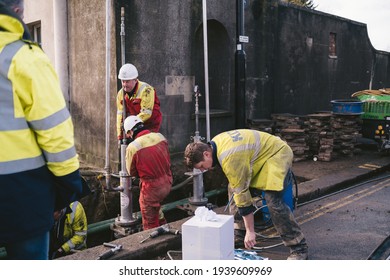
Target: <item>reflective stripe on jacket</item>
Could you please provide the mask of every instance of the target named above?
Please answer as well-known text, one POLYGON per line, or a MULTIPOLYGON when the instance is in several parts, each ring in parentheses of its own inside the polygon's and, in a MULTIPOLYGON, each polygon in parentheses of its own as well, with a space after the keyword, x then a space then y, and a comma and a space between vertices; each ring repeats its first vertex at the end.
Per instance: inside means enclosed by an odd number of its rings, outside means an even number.
POLYGON ((154 216, 153 210, 151 215, 149 215, 147 209, 150 207, 154 207, 159 208, 162 200, 170 193, 173 181, 171 169, 170 170, 171 163, 167 139, 162 134, 151 132, 148 130, 144 130, 137 133, 135 140, 128 145, 126 152, 126 167, 128 172, 131 176, 140 177, 141 186, 141 192, 139 201, 143 219, 143 224, 148 228, 150 224, 155 225, 158 223, 158 215, 154 216))
POLYGON ((13 16, 0 0, 0 144, 0 185, 1 189, 0 202, 0 237, 0 243, 17 242, 48 232, 52 228, 56 193, 59 188, 55 188, 55 183, 62 186, 60 195, 65 205, 69 205, 71 201, 75 201, 76 194, 81 193, 82 188, 79 171, 79 164, 74 145, 73 130, 73 125, 62 94, 57 76, 48 58, 36 44, 28 41, 22 41, 23 34, 27 34, 22 21, 13 16))
POLYGON ((11 37, 2 34, 0 46, 0 86, 1 90, 0 97, 0 142, 4 148, 0 149, 0 175, 15 173, 35 169, 47 164, 51 172, 58 177, 71 173, 79 168, 79 163, 74 145, 73 130, 73 125, 62 94, 57 77, 47 57, 37 45, 26 43, 20 40, 10 42, 11 37))
POLYGON ((70 208, 73 209, 71 213, 66 214, 66 217, 64 227, 64 240, 66 241, 62 246, 63 250, 67 253, 72 249, 79 250, 85 249, 87 247, 86 243, 87 239, 87 220, 84 209, 81 203, 76 201, 70 204, 70 208))
MULTIPOLYGON (((127 116, 133 115, 137 115, 144 123, 145 128, 153 132, 158 132, 160 128, 162 120, 162 115, 160 111, 160 102, 157 96, 155 89, 147 83, 142 82, 138 80, 136 87, 134 90, 134 94, 129 97, 126 93, 125 96, 126 110, 127 116)), ((122 131, 123 105, 123 88, 117 93, 117 135, 121 137, 122 131)))
POLYGON ((292 165, 293 155, 291 148, 282 140, 278 137, 267 133, 254 130, 244 129, 240 129, 221 133, 212 139, 217 148, 216 155, 224 173, 229 181, 229 185, 234 192, 234 200, 238 207, 246 207, 252 205, 252 198, 248 188, 254 188, 262 190, 280 191, 283 190, 283 183, 285 177, 292 165))
POLYGON ((170 156, 168 147, 168 143, 165 137, 160 133, 156 133, 145 130, 139 133, 134 141, 129 144, 126 150, 126 166, 128 173, 132 176, 138 177, 143 181, 155 181, 162 177, 172 179, 170 156))

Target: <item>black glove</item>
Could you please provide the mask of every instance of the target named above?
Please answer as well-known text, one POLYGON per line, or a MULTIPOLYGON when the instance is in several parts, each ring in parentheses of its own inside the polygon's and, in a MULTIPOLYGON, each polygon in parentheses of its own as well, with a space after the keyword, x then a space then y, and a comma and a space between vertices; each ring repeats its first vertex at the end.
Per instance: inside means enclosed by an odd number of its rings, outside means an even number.
POLYGON ((65 176, 53 176, 54 183, 56 190, 56 199, 55 210, 60 210, 68 206, 72 202, 79 200, 91 192, 85 180, 81 176, 79 170, 77 170, 65 176))

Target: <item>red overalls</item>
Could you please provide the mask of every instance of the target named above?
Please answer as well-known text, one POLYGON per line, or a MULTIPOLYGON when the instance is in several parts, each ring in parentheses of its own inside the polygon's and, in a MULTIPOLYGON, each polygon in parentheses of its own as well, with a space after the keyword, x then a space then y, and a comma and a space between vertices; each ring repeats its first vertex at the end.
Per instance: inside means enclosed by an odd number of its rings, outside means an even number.
POLYGON ((144 230, 157 227, 165 223, 165 218, 160 216, 160 211, 161 203, 170 192, 173 180, 170 168, 171 163, 167 141, 163 135, 159 133, 154 133, 147 130, 142 130, 136 137, 136 139, 129 144, 126 151, 126 167, 129 174, 140 178, 141 190, 139 200, 144 230))

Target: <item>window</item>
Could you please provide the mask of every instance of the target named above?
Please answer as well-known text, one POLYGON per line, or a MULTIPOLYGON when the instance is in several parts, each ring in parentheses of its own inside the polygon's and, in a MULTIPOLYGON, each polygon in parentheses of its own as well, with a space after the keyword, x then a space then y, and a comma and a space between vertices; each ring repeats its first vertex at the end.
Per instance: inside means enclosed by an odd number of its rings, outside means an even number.
POLYGON ((41 21, 33 23, 27 25, 29 29, 30 35, 31 33, 32 39, 33 41, 39 44, 39 46, 42 46, 41 35, 41 21))
POLYGON ((332 58, 337 58, 336 45, 336 33, 332 33, 332 31, 329 35, 329 57, 332 58))

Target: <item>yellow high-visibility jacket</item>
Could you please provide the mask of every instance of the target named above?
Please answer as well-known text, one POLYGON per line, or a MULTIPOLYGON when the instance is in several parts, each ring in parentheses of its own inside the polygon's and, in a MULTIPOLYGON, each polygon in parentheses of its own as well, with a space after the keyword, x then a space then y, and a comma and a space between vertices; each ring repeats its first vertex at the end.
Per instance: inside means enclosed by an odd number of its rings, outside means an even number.
POLYGON ((73 124, 61 90, 58 78, 48 58, 38 45, 28 40, 29 36, 28 31, 21 19, 0 2, 0 163, 0 184, 1 188, 0 207, 0 242, 6 243, 19 241, 43 234, 51 229, 53 225, 53 214, 55 206, 55 196, 59 198, 57 206, 61 209, 73 201, 77 200, 82 190, 81 178, 79 172, 79 163, 74 143, 73 124))
POLYGON ((71 213, 66 214, 66 217, 64 227, 64 239, 65 243, 61 246, 65 253, 69 253, 73 249, 78 250, 82 250, 87 247, 86 243, 87 237, 87 220, 84 209, 81 203, 76 201, 70 204, 70 208, 73 209, 71 213))
POLYGON ((214 158, 216 158, 229 182, 229 186, 234 192, 234 201, 238 207, 247 207, 252 205, 252 199, 249 188, 254 188, 262 190, 282 191, 284 180, 288 172, 292 165, 293 153, 290 147, 282 140, 278 137, 264 132, 246 129, 239 129, 221 133, 214 137, 211 142, 213 148, 214 158))
POLYGON ((40 167, 46 164, 54 175, 59 176, 67 175, 79 168, 79 163, 74 145, 73 124, 63 96, 57 76, 48 58, 36 43, 22 41, 23 25, 15 19, 6 15, 0 15, 1 25, 12 30, 13 32, 1 32, 0 41, 0 53, 5 59, 0 66, 5 76, 1 75, 0 114, 0 142, 2 146, 0 150, 0 175, 20 172, 40 167))

